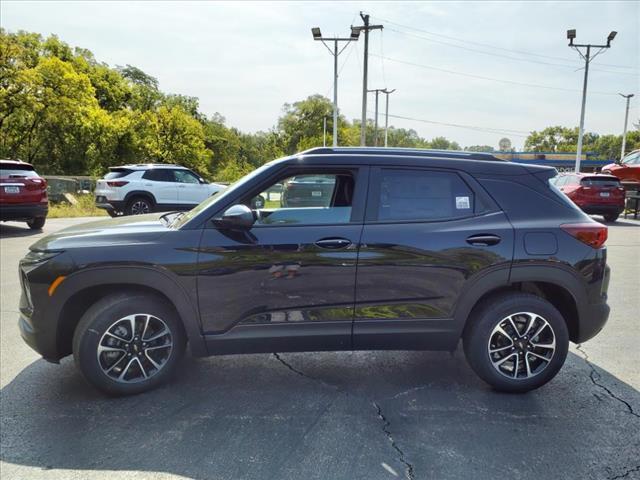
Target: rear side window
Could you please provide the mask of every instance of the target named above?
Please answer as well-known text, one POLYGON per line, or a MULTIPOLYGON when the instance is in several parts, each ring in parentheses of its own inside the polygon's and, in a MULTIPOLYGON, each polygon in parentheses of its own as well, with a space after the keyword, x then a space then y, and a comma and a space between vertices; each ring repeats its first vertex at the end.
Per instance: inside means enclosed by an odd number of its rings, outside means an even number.
POLYGON ((601 187, 616 187, 620 186, 620 182, 617 178, 602 176, 595 176, 593 177, 587 177, 582 179, 580 183, 584 186, 601 187))
POLYGON ((110 170, 104 177, 104 179, 110 180, 125 177, 130 174, 133 170, 121 168, 119 169, 110 169, 110 170))
POLYGON ((475 198, 473 192, 459 175, 451 172, 441 172, 422 170, 398 169, 382 169, 380 176, 380 187, 378 211, 378 221, 426 221, 452 219, 470 216, 474 211, 475 198))
POLYGON ((144 173, 142 178, 147 180, 163 182, 174 182, 175 180, 173 176, 172 171, 168 169, 150 169, 144 173))

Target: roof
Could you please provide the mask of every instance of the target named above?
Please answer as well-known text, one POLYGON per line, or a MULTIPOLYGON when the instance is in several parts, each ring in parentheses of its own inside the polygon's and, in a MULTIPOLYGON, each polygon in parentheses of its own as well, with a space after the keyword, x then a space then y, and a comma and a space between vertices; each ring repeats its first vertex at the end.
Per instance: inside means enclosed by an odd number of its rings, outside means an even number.
POLYGON ((109 167, 110 170, 119 169, 144 170, 146 169, 159 168, 186 169, 188 168, 183 166, 174 164, 158 163, 148 163, 144 164, 131 164, 116 166, 109 167))
POLYGON ((452 158, 495 161, 506 162, 490 153, 450 150, 426 149, 387 147, 317 147, 302 152, 298 155, 334 154, 349 155, 365 155, 370 154, 378 156, 382 155, 399 156, 411 156, 437 158, 452 158))
POLYGON ((0 164, 7 165, 15 165, 28 166, 32 167, 32 165, 26 162, 24 162, 20 160, 0 159, 0 164))

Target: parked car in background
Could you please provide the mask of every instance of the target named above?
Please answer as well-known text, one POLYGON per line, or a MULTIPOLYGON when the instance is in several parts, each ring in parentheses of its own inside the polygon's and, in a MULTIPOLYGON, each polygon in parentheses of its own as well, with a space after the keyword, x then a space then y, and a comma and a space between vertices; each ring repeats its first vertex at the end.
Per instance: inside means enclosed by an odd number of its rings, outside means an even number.
POLYGON ((25 221, 31 229, 40 229, 44 226, 48 212, 48 205, 47 184, 46 180, 38 175, 31 164, 14 160, 0 160, 0 221, 25 221))
POLYGON ((330 204, 335 187, 336 177, 332 175, 299 175, 287 180, 283 185, 281 197, 281 207, 325 207, 330 204))
POLYGON ((38 240, 20 263, 21 293, 19 327, 24 340, 50 362, 71 354, 86 380, 109 394, 135 394, 160 385, 176 370, 187 343, 193 355, 345 350, 455 350, 461 341, 472 369, 498 391, 523 392, 542 386, 556 375, 567 357, 569 341, 581 344, 601 331, 608 318, 607 291, 610 275, 606 260, 607 227, 589 218, 547 181, 557 174, 554 168, 504 162, 488 154, 383 148, 318 148, 267 163, 190 211, 105 219, 72 227, 38 240), (330 179, 330 201, 319 206, 251 208, 256 197, 266 198, 276 185, 293 184, 302 177, 330 179))
POLYGON ((634 184, 638 187, 640 187, 640 150, 635 150, 627 155, 618 163, 614 163, 606 165, 602 168, 602 173, 616 176, 620 181, 626 184, 634 184))
POLYGON ((611 175, 575 173, 557 176, 552 183, 572 200, 577 206, 587 214, 602 215, 607 222, 615 222, 624 209, 625 191, 619 179, 611 175))
POLYGON ((111 167, 103 179, 97 181, 95 193, 96 206, 105 209, 111 216, 144 214, 156 211, 185 210, 191 209, 207 198, 223 189, 223 185, 208 182, 190 169, 178 165, 160 164, 135 164, 115 167, 111 167))

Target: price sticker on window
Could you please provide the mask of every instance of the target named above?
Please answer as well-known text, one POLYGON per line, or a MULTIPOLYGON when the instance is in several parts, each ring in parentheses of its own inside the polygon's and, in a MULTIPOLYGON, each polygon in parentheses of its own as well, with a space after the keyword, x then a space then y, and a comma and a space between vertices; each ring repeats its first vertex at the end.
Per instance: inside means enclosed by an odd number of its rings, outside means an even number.
POLYGON ((468 196, 457 196, 456 199, 456 209, 470 209, 470 200, 468 196))

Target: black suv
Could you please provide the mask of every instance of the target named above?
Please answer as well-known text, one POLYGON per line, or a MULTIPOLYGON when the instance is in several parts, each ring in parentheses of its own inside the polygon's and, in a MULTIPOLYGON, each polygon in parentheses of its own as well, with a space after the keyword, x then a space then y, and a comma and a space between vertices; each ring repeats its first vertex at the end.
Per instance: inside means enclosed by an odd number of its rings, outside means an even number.
POLYGON ((607 292, 610 271, 606 264, 606 227, 590 219, 551 184, 555 169, 504 162, 487 154, 397 149, 351 148, 318 148, 268 163, 190 211, 101 220, 72 227, 38 240, 21 263, 20 330, 25 341, 50 362, 71 354, 88 382, 113 395, 143 392, 165 381, 177 366, 188 342, 193 356, 261 352, 392 349, 453 351, 461 338, 468 361, 479 376, 499 391, 525 392, 552 380, 566 359, 569 341, 584 342, 600 332, 608 317, 607 292), (249 208, 273 186, 306 175, 332 179, 331 200, 324 206, 284 206, 274 198, 259 210, 249 208))

